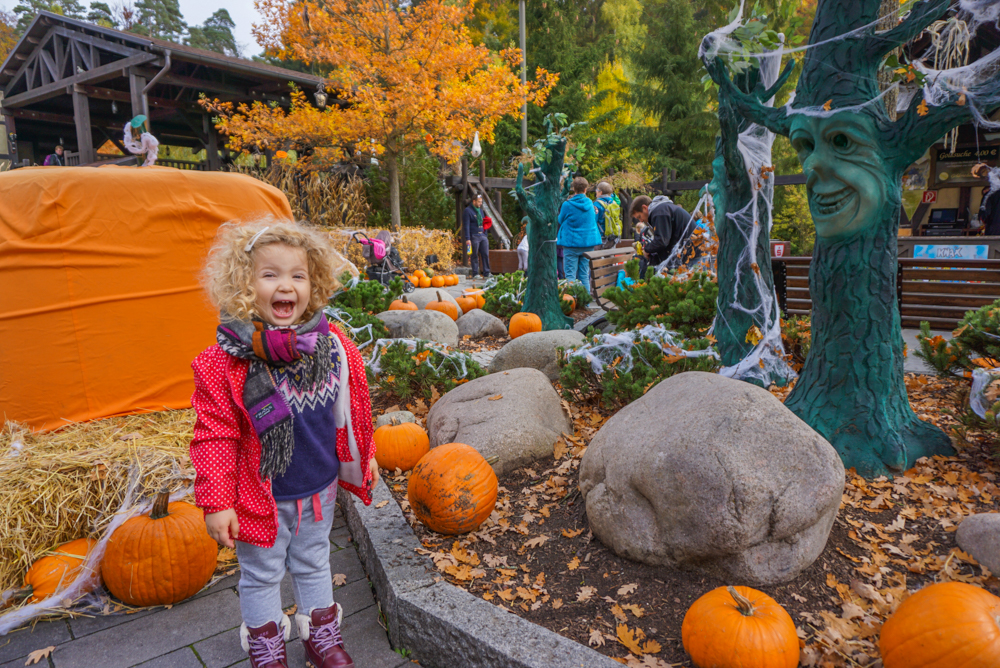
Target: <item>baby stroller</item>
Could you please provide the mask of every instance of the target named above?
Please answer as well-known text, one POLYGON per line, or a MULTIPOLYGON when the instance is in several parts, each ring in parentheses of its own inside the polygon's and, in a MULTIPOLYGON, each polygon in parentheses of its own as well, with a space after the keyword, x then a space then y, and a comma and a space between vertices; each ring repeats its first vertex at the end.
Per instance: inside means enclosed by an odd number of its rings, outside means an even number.
POLYGON ((364 232, 355 232, 350 239, 362 245, 362 255, 368 263, 365 269, 366 274, 370 280, 375 280, 387 286, 395 276, 402 278, 405 292, 412 292, 415 288, 407 278, 398 250, 393 247, 391 233, 384 230, 378 233, 374 239, 370 238, 364 232))

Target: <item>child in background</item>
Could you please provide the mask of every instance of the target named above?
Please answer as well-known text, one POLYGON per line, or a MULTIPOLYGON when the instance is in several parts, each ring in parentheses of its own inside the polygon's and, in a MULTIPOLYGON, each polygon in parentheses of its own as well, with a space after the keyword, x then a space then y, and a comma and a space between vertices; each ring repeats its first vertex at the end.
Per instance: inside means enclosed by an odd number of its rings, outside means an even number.
POLYGON ((296 223, 273 220, 249 225, 228 224, 221 226, 206 266, 207 291, 221 314, 216 343, 194 359, 196 424, 189 452, 196 471, 195 494, 197 505, 204 509, 208 533, 222 545, 235 548, 240 565, 239 599, 243 622, 239 636, 253 668, 288 668, 284 642, 290 637, 291 623, 282 610, 280 584, 287 569, 291 574, 297 611, 294 619, 308 659, 315 668, 353 668, 341 636, 342 609, 333 599, 329 541, 338 484, 371 504, 371 487, 377 482, 369 393, 360 353, 340 330, 329 325, 322 310, 336 286, 329 242, 317 231, 296 223))
POLYGON ((516 247, 518 258, 518 269, 527 272, 528 268, 529 240, 527 236, 529 219, 526 215, 522 220, 522 230, 519 236, 520 240, 516 247))
POLYGON ((597 196, 594 205, 598 226, 602 236, 602 248, 606 249, 615 247, 621 239, 622 230, 621 203, 617 195, 614 195, 612 186, 607 181, 601 181, 596 187, 597 196))

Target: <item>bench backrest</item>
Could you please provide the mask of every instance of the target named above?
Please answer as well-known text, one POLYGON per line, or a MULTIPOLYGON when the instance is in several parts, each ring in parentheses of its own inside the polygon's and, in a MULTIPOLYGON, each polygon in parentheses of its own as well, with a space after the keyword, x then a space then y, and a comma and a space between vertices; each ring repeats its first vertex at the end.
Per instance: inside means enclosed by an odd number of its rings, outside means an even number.
MULTIPOLYGON (((1000 260, 953 260, 900 258, 897 276, 897 297, 903 328, 918 328, 921 321, 928 321, 932 329, 954 329, 967 311, 974 310, 1000 299, 1000 260)), ((811 258, 807 257, 772 258, 773 267, 784 265, 788 315, 810 315, 811 309, 808 276, 811 258)))
POLYGON ((624 264, 635 255, 635 249, 630 246, 625 248, 620 247, 584 253, 584 257, 590 262, 591 291, 595 300, 600 307, 606 309, 615 308, 613 304, 602 299, 603 292, 616 284, 618 272, 624 268, 624 264))

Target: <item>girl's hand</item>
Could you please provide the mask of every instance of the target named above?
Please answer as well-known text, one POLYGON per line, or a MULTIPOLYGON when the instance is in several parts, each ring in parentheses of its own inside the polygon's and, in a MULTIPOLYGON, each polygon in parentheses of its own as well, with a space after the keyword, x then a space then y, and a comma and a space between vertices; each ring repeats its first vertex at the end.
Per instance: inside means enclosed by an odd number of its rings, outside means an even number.
POLYGON ((379 481, 380 477, 379 468, 376 460, 373 457, 370 461, 370 469, 372 473, 372 479, 370 485, 370 489, 374 489, 379 481))
POLYGON ((206 515, 205 520, 208 533, 212 538, 225 547, 234 548, 235 544, 234 541, 238 538, 239 532, 239 525, 236 513, 234 509, 229 509, 206 515))

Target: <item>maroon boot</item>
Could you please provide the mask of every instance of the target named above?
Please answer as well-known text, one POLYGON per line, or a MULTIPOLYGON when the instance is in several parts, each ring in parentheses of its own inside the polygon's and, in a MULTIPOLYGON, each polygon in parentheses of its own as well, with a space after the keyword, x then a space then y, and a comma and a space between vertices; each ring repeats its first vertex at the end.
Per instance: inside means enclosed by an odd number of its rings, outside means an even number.
POLYGON ((341 607, 336 603, 330 607, 323 609, 314 609, 309 616, 296 614, 296 623, 305 648, 307 663, 313 668, 354 668, 354 662, 344 648, 340 626, 343 613, 341 607))
POLYGON ((281 628, 274 622, 270 622, 261 627, 249 628, 244 624, 241 629, 241 644, 243 648, 249 655, 251 668, 288 668, 286 654, 285 643, 290 635, 290 624, 286 616, 282 618, 281 628))

